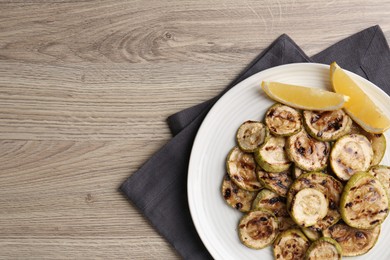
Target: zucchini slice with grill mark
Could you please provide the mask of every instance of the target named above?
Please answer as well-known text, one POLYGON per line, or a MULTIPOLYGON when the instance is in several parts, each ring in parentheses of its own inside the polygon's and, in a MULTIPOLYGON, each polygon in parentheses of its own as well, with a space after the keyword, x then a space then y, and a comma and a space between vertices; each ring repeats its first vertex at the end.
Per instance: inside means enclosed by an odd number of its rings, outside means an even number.
POLYGON ((304 188, 296 193, 292 200, 291 205, 291 215, 293 220, 299 225, 303 227, 308 227, 314 225, 319 221, 323 219, 327 215, 328 209, 328 201, 324 194, 320 191, 314 188, 304 188))
POLYGON ((225 174, 222 184, 222 195, 227 204, 236 209, 242 212, 246 212, 250 211, 251 207, 252 204, 257 194, 257 192, 244 190, 238 187, 231 179, 228 174, 225 174))
POLYGON ((340 202, 340 213, 345 223, 354 228, 366 229, 370 229, 382 223, 388 215, 389 207, 389 200, 385 188, 381 185, 379 181, 370 174, 366 172, 359 172, 352 176, 346 185, 342 194, 340 202))
POLYGON ((390 199, 390 168, 389 166, 381 165, 378 165, 371 167, 369 171, 368 172, 372 175, 379 180, 379 181, 383 186, 386 190, 389 197, 390 199))
POLYGON ((261 209, 256 209, 258 210, 251 211, 242 217, 239 223, 238 227, 239 235, 240 239, 244 245, 250 248, 255 249, 261 249, 269 245, 273 242, 277 235, 278 231, 278 224, 277 219, 274 214, 269 211, 261 209))
POLYGON ((323 219, 319 221, 314 225, 309 228, 315 231, 321 231, 334 224, 341 218, 338 208, 342 191, 343 191, 343 186, 340 181, 337 180, 333 177, 327 174, 316 172, 312 172, 303 174, 297 179, 293 182, 287 194, 287 209, 291 214, 291 207, 292 201, 296 194, 301 190, 307 188, 313 188, 318 190, 324 194, 327 199, 329 203, 327 215, 323 219))
POLYGON ((300 168, 306 171, 318 171, 324 169, 327 165, 327 163, 330 151, 330 144, 327 142, 323 142, 315 139, 308 134, 304 131, 300 131, 300 132, 287 138, 286 145, 286 150, 289 158, 300 168))
POLYGON ((309 228, 303 227, 301 227, 301 229, 302 231, 309 240, 312 241, 318 240, 322 235, 322 233, 317 231, 315 231, 309 228))
POLYGON ((300 113, 295 109, 285 105, 279 104, 274 104, 266 113, 265 118, 265 122, 269 129, 272 134, 279 136, 289 136, 294 134, 300 131, 302 127, 302 117, 300 113))
POLYGON ((261 189, 263 190, 259 191, 255 199, 253 200, 252 209, 257 209, 261 208, 266 209, 270 211, 277 217, 288 217, 289 215, 287 211, 286 204, 286 198, 281 196, 274 192, 268 189, 261 189))
POLYGON ((268 189, 262 189, 257 195, 253 202, 252 207, 253 210, 258 209, 265 209, 270 211, 277 217, 279 225, 279 231, 283 231, 288 229, 296 225, 294 221, 290 217, 287 211, 286 202, 286 198, 281 196, 274 192, 268 189))
POLYGON ((266 143, 265 143, 256 150, 254 154, 256 161, 265 171, 272 172, 281 172, 286 170, 291 166, 291 161, 289 160, 285 151, 285 147, 286 141, 284 137, 279 137, 271 136, 266 143))
POLYGON ((309 247, 310 243, 303 233, 298 229, 289 229, 279 234, 274 243, 273 244, 273 251, 274 259, 280 260, 289 259, 303 259, 307 250, 309 247))
POLYGON ((371 144, 365 136, 356 134, 350 134, 342 137, 334 143, 333 148, 330 154, 330 164, 333 171, 341 180, 345 181, 349 180, 351 176, 360 171, 365 171, 369 169, 373 156, 373 152, 371 144))
POLYGON ((288 169, 282 172, 276 172, 274 173, 265 171, 260 168, 262 167, 257 167, 256 171, 258 179, 263 186, 273 191, 279 195, 285 197, 289 188, 293 181, 292 178, 290 169, 288 169))
POLYGON ((327 237, 322 237, 317 240, 311 244, 307 251, 305 256, 305 260, 340 260, 342 257, 342 249, 340 245, 334 239, 327 237))
POLYGON ((263 123, 255 121, 250 121, 250 120, 245 122, 239 127, 237 131, 236 138, 238 145, 242 151, 247 152, 253 152, 262 144, 269 138, 269 131, 267 127, 263 123))
POLYGON ((351 134, 360 134, 365 136, 370 142, 372 146, 373 152, 373 158, 371 164, 371 165, 375 165, 379 164, 382 160, 386 151, 386 139, 384 134, 375 134, 369 133, 364 130, 358 125, 354 123, 353 122, 351 130, 351 134))
POLYGON ((380 232, 381 228, 380 224, 372 229, 356 229, 349 226, 342 222, 334 225, 323 231, 323 236, 332 238, 338 242, 342 249, 342 256, 356 256, 361 255, 366 253, 374 246, 378 239, 380 232))
POLYGON ((226 164, 227 171, 230 177, 237 186, 245 190, 252 191, 257 191, 262 187, 258 180, 256 174, 256 163, 252 154, 241 151, 238 147, 234 147, 229 153, 227 157, 226 164))
POLYGON ((328 111, 303 111, 304 124, 306 131, 313 137, 321 141, 333 141, 338 139, 342 136, 350 132, 352 123, 352 119, 342 110, 328 111))

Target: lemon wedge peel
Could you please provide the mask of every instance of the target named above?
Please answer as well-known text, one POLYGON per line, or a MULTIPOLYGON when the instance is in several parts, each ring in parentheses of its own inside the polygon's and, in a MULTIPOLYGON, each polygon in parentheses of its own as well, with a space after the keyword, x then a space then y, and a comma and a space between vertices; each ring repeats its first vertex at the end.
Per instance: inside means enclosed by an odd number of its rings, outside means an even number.
POLYGON ((261 85, 262 89, 267 95, 267 96, 273 100, 292 107, 299 109, 321 111, 331 111, 341 109, 349 97, 341 94, 317 88, 294 85, 277 82, 263 81, 261 85))
POLYGON ((349 116, 366 131, 370 133, 377 134, 383 133, 390 128, 390 120, 359 86, 335 61, 330 66, 330 74, 333 90, 337 93, 347 95, 351 98, 344 104, 344 109, 349 116))

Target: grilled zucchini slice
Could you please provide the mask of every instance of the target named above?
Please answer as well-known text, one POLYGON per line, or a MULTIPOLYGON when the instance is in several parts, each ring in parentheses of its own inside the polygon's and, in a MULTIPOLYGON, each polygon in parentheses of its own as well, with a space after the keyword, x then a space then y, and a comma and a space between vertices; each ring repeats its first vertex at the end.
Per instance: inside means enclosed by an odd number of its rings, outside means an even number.
POLYGON ((373 156, 373 152, 371 144, 365 136, 357 134, 350 134, 343 137, 336 141, 331 152, 330 157, 330 164, 333 171, 341 180, 345 181, 349 180, 351 176, 360 171, 365 171, 369 169, 373 156))
POLYGON ((291 161, 293 161, 297 166, 303 170, 308 171, 318 171, 324 169, 327 165, 327 161, 329 156, 330 150, 330 144, 327 142, 323 142, 315 139, 308 134, 304 131, 300 131, 300 132, 287 138, 286 147, 287 154, 291 161))
POLYGON ((342 249, 342 256, 356 256, 361 255, 366 253, 374 246, 378 239, 380 232, 381 228, 380 224, 372 229, 356 229, 349 226, 341 222, 334 225, 323 231, 323 236, 332 238, 338 242, 342 249))
POLYGON ((304 111, 303 113, 304 125, 307 132, 313 137, 321 141, 333 141, 338 139, 342 136, 350 132, 352 123, 352 119, 341 109, 340 110, 330 111, 304 111))
POLYGON ((390 167, 388 166, 381 165, 378 165, 371 167, 369 171, 368 172, 372 175, 379 180, 379 182, 383 185, 387 192, 387 195, 390 196, 390 167))
POLYGON ((236 138, 238 145, 242 151, 247 152, 253 152, 262 144, 269 138, 269 131, 267 127, 263 123, 255 121, 250 121, 250 120, 245 122, 239 127, 237 131, 236 138))
POLYGON ((375 165, 379 164, 382 160, 386 150, 386 139, 384 134, 375 134, 369 133, 364 130, 358 125, 355 123, 353 123, 351 129, 351 134, 360 134, 366 136, 367 138, 370 142, 372 146, 373 152, 373 158, 371 164, 371 165, 375 165))
POLYGON ((359 172, 352 176, 346 185, 342 194, 340 202, 340 213, 345 223, 354 228, 367 229, 371 229, 380 224, 384 221, 388 214, 389 208, 389 200, 385 188, 381 185, 379 181, 370 174, 366 172, 359 172))
POLYGON ((307 238, 311 241, 314 241, 318 239, 322 236, 322 233, 317 231, 315 231, 309 228, 305 227, 301 227, 302 232, 304 233, 307 238))
POLYGON ((274 243, 273 244, 273 251, 274 259, 280 260, 289 259, 303 259, 307 250, 309 247, 310 243, 303 233, 298 229, 289 229, 279 234, 274 243))
POLYGON ((279 137, 271 136, 266 143, 265 143, 258 149, 254 153, 256 161, 265 171, 272 172, 281 172, 286 170, 290 167, 291 163, 286 154, 285 149, 285 145, 286 141, 284 137, 279 137))
POLYGON ((323 219, 327 215, 328 209, 328 201, 324 194, 320 191, 314 188, 304 188, 297 192, 293 198, 291 204, 291 215, 293 220, 299 225, 303 227, 308 227, 314 225, 319 221, 323 219))
POLYGON ((265 118, 265 122, 269 129, 272 134, 279 136, 289 136, 294 134, 300 131, 302 127, 302 117, 300 113, 295 109, 285 105, 279 104, 274 104, 266 113, 265 118))
POLYGON ((289 215, 287 211, 286 204, 286 198, 281 196, 274 192, 270 190, 265 188, 258 192, 258 193, 255 199, 253 200, 252 209, 257 209, 261 208, 266 209, 270 211, 277 217, 288 217, 289 215))
POLYGON ((271 244, 275 239, 278 232, 278 224, 277 219, 274 214, 269 211, 262 209, 256 209, 258 210, 251 211, 242 217, 239 223, 238 227, 239 235, 240 239, 244 245, 250 248, 255 249, 261 249, 271 244))
POLYGON ((279 231, 283 231, 288 229, 297 224, 293 221, 287 211, 286 202, 286 198, 281 196, 274 192, 268 189, 262 189, 257 195, 252 204, 252 209, 265 209, 270 211, 277 217, 279 225, 279 231))
POLYGON ((307 251, 305 256, 305 260, 338 260, 342 258, 342 249, 340 245, 333 239, 328 237, 322 237, 317 240, 311 244, 307 251))
POLYGON ((227 157, 226 164, 227 171, 230 177, 237 186, 245 190, 252 191, 258 191, 261 187, 261 185, 257 179, 256 172, 256 163, 252 154, 243 152, 237 147, 232 148, 227 157))
POLYGON ((242 212, 246 212, 250 211, 253 202, 258 192, 244 190, 238 187, 231 179, 228 174, 225 174, 222 184, 222 195, 227 204, 236 209, 242 212))
POLYGON ((328 201, 328 210, 327 215, 323 219, 319 221, 314 225, 309 228, 315 231, 321 231, 334 224, 340 219, 340 214, 338 210, 340 199, 341 194, 343 190, 343 185, 337 180, 333 177, 327 174, 316 172, 302 174, 298 179, 296 179, 290 187, 290 188, 287 194, 287 209, 291 214, 291 207, 293 199, 298 192, 303 189, 308 188, 313 188, 318 190, 324 194, 328 201))
POLYGON ((292 178, 290 169, 288 169, 282 172, 276 172, 274 173, 265 171, 260 168, 262 167, 257 167, 256 171, 258 179, 263 186, 273 191, 279 195, 285 197, 289 188, 293 181, 292 178))

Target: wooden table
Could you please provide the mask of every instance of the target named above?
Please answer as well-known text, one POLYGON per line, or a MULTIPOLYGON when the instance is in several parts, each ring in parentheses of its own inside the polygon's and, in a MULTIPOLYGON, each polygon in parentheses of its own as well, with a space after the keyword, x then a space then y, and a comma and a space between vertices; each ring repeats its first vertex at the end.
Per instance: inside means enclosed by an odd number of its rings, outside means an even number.
POLYGON ((341 39, 372 25, 379 24, 390 40, 390 1, 349 1, 291 0, 235 1, 231 0, 109 1, 36 1, 6 1, 0 1, 0 259, 180 259, 179 255, 148 223, 137 210, 118 190, 119 185, 138 168, 171 137, 165 120, 168 115, 212 97, 224 88, 256 56, 278 36, 285 32, 298 43, 308 55, 314 54, 341 39))

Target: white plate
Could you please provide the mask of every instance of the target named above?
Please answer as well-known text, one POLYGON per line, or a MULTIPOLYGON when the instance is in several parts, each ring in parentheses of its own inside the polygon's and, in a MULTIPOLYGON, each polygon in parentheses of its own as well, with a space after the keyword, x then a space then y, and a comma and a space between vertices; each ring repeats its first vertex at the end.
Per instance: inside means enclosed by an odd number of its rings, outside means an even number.
MULTIPOLYGON (((262 91, 260 85, 261 81, 266 80, 314 87, 326 89, 330 89, 329 74, 329 66, 325 65, 308 63, 300 63, 275 67, 256 74, 238 84, 224 95, 209 112, 198 132, 193 147, 190 160, 188 178, 188 198, 191 214, 198 233, 204 244, 215 259, 257 259, 273 259, 271 248, 257 250, 249 249, 240 243, 237 233, 237 224, 242 214, 227 205, 221 196, 221 184, 225 171, 225 159, 228 152, 235 144, 235 133, 240 124, 247 120, 262 120, 266 110, 273 104, 262 91)), ((390 249, 388 245, 390 238, 390 223, 387 219, 382 226, 382 231, 376 246, 368 253, 359 257, 352 257, 348 259, 390 259, 390 249)), ((364 90, 386 114, 390 115, 390 98, 381 90, 373 84, 355 74, 349 73, 361 86, 364 90)), ((390 145, 388 145, 382 164, 390 165, 390 145)), ((390 141, 389 130, 385 136, 390 141)))

